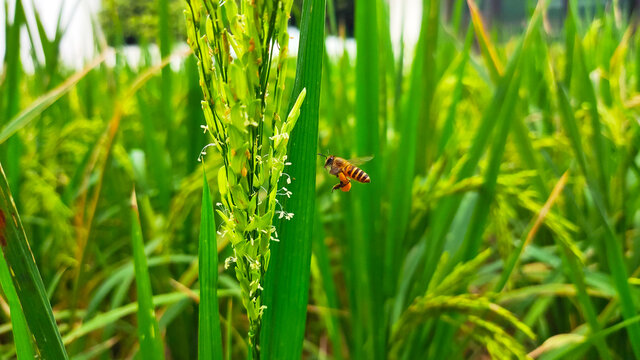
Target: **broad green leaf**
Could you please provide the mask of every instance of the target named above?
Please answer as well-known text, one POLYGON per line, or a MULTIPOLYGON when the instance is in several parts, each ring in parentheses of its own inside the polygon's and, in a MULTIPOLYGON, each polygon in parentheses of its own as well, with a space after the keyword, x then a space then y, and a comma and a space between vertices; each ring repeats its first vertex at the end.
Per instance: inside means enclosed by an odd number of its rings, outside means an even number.
POLYGON ((13 284, 9 269, 5 260, 4 256, 0 256, 0 285, 7 299, 10 311, 12 332, 18 360, 29 360, 35 358, 35 352, 31 337, 20 302, 20 300, 13 284))
POLYGON ((300 113, 288 143, 288 161, 292 164, 283 170, 289 175, 281 177, 278 188, 286 187, 292 194, 290 198, 282 196, 279 201, 287 212, 294 214, 293 218, 274 220, 280 241, 271 243, 271 254, 270 265, 266 275, 264 302, 267 308, 264 314, 260 341, 262 349, 261 358, 268 359, 297 359, 301 357, 306 325, 310 272, 311 250, 315 212, 316 151, 318 144, 319 98, 320 100, 325 20, 325 0, 303 0, 300 46, 298 53, 295 81, 290 104, 291 113, 300 113), (296 94, 303 94, 306 90, 305 101, 300 104, 300 97, 295 98, 296 94))
POLYGON ((4 255, 22 309, 29 309, 23 313, 30 331, 35 340, 35 345, 38 355, 47 359, 68 359, 67 354, 62 342, 58 328, 40 275, 23 228, 21 219, 15 206, 3 168, 0 165, 0 247, 4 255))

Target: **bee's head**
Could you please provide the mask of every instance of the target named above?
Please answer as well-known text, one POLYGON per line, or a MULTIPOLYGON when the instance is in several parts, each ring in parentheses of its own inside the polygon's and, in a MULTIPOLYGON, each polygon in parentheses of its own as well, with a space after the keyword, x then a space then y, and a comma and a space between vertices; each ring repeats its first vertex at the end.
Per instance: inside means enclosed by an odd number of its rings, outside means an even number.
POLYGON ((327 157, 325 162, 324 167, 327 167, 332 166, 335 156, 332 155, 327 157))
POLYGON ((324 167, 328 167, 332 165, 335 157, 336 156, 330 155, 329 156, 321 153, 318 153, 319 156, 322 156, 326 158, 326 160, 324 166, 324 167))

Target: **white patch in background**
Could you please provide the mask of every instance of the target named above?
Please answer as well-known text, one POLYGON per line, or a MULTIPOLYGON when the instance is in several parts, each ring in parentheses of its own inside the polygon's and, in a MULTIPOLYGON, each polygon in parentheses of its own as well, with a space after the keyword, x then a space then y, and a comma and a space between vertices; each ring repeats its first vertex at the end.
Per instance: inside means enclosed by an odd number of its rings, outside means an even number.
MULTIPOLYGON (((39 13, 48 37, 54 36, 59 14, 62 7, 62 15, 61 26, 67 29, 60 45, 62 63, 70 68, 79 69, 98 54, 91 23, 92 19, 96 20, 101 7, 101 0, 34 0, 33 4, 39 13)), ((405 61, 410 63, 413 56, 413 52, 419 36, 422 10, 422 0, 386 0, 389 2, 390 34, 396 59, 399 55, 401 35, 404 29, 404 51, 405 61)), ((356 44, 353 38, 343 40, 337 37, 330 36, 326 39, 328 55, 334 58, 340 57, 346 50, 355 61, 356 44)), ((33 73, 33 64, 31 60, 31 42, 27 32, 24 27, 21 33, 21 57, 23 66, 27 72, 33 73)), ((123 50, 127 61, 132 67, 140 64, 140 49, 136 46, 125 46, 123 50)), ((289 28, 290 41, 289 46, 289 54, 293 56, 297 54, 300 34, 297 28, 289 28)), ((0 6, 0 58, 4 57, 6 49, 4 29, 5 7, 0 6)), ((23 1, 27 21, 31 30, 37 32, 37 28, 31 1, 23 1)), ((149 47, 155 65, 160 62, 160 56, 156 45, 149 47)), ((177 42, 174 47, 174 54, 182 53, 186 47, 186 43, 177 42)), ((171 64, 173 69, 180 68, 182 61, 179 56, 173 56, 171 64)), ((36 57, 43 62, 44 56, 40 43, 36 43, 36 57)), ((15 6, 15 0, 9 0, 9 14, 13 14, 15 6)), ((107 60, 107 64, 113 65, 116 61, 113 57, 107 60)))
MULTIPOLYGON (((38 12, 48 38, 53 39, 60 14, 61 18, 60 25, 66 32, 60 43, 60 56, 63 64, 72 68, 80 68, 90 59, 96 55, 96 49, 94 45, 93 33, 90 19, 98 13, 101 0, 35 0, 33 1, 22 1, 24 8, 27 23, 34 36, 36 57, 40 61, 44 61, 44 54, 39 38, 34 12, 34 6, 38 12)), ((32 46, 27 29, 23 27, 21 33, 21 42, 20 55, 24 69, 28 72, 33 72, 33 64, 31 56, 32 46)), ((0 9, 0 57, 4 58, 6 49, 4 25, 6 15, 4 5, 0 9)), ((13 15, 15 7, 15 0, 9 0, 9 14, 13 15)))
POLYGON ((401 45, 401 38, 404 42, 404 52, 405 64, 410 64, 412 60, 415 47, 417 43, 419 36, 422 17, 422 0, 388 0, 390 3, 389 7, 390 27, 390 33, 392 44, 394 48, 394 53, 399 56, 401 45))

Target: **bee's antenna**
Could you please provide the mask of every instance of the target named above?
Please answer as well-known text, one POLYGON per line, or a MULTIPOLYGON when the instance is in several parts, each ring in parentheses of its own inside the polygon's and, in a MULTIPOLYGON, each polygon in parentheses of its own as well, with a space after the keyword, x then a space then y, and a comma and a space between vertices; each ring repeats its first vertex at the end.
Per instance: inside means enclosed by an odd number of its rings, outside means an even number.
POLYGON ((321 153, 319 153, 316 155, 322 156, 326 158, 328 156, 321 153))

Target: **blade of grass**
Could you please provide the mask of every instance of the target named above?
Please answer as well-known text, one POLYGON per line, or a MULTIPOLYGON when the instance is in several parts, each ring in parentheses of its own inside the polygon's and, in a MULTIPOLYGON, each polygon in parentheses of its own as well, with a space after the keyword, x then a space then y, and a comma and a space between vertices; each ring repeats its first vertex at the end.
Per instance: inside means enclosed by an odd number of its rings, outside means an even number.
POLYGON ((79 354, 74 355, 73 360, 91 360, 99 358, 99 356, 111 349, 117 344, 120 339, 117 337, 112 337, 98 344, 79 354))
MULTIPOLYGON (((57 82, 56 78, 60 72, 58 67, 60 56, 60 43, 65 31, 61 27, 61 22, 63 13, 65 6, 65 1, 63 1, 58 12, 55 33, 53 39, 49 39, 46 32, 42 21, 41 14, 37 9, 33 0, 32 2, 32 6, 34 10, 33 14, 36 25, 38 37, 44 57, 44 77, 43 81, 44 88, 48 90, 51 86, 57 82)), ((76 10, 78 0, 76 0, 76 5, 72 11, 76 10)), ((35 66, 39 66, 37 62, 35 66)), ((30 30, 30 33, 35 32, 30 30)), ((32 39, 32 46, 34 45, 32 39)))
POLYGON ((5 68, 3 72, 4 79, 0 84, 3 92, 2 95, 6 94, 6 99, 3 97, 4 113, 3 125, 5 125, 6 120, 11 118, 19 111, 19 100, 20 96, 19 85, 22 72, 20 58, 20 30, 25 21, 21 0, 15 3, 13 19, 13 24, 9 20, 9 6, 7 1, 5 4, 5 43, 6 47, 3 61, 5 68))
POLYGON ((327 9, 326 9, 328 20, 329 26, 328 35, 338 36, 338 28, 336 18, 336 14, 334 4, 334 0, 326 0, 327 5, 327 9))
MULTIPOLYGON (((170 145, 171 139, 175 137, 173 134, 173 123, 172 119, 174 111, 172 104, 172 72, 171 68, 167 66, 162 68, 161 81, 161 105, 162 109, 160 126, 157 130, 166 131, 167 137, 166 146, 170 145)), ((158 0, 158 22, 160 55, 162 59, 168 59, 171 55, 171 42, 169 10, 169 0, 158 0)), ((170 185, 160 181, 159 197, 161 208, 165 212, 169 209, 170 201, 170 185)), ((151 153, 152 156, 159 156, 160 154, 151 153)), ((171 164, 162 164, 169 168, 171 164)))
POLYGON ((438 43, 440 23, 440 14, 441 0, 423 0, 423 26, 426 26, 424 33, 424 42, 422 50, 425 52, 423 59, 423 98, 412 104, 413 107, 419 104, 420 110, 419 116, 420 120, 417 125, 417 132, 420 136, 415 160, 416 172, 423 174, 426 173, 428 164, 433 161, 434 151, 436 142, 432 137, 436 132, 436 121, 431 119, 431 112, 433 99, 439 75, 437 71, 438 64, 436 58, 438 54, 438 43))
MULTIPOLYGON (((592 141, 596 159, 597 175, 597 183, 601 187, 600 190, 605 206, 609 203, 608 188, 609 190, 609 165, 608 161, 609 157, 605 148, 606 140, 602 133, 600 116, 598 110, 598 103, 594 87, 589 75, 589 70, 587 67, 585 51, 577 32, 574 42, 574 47, 573 51, 574 59, 574 69, 576 77, 573 81, 579 82, 573 85, 581 90, 582 100, 588 104, 588 111, 592 129, 592 141)), ((575 12, 575 7, 571 6, 570 17, 577 19, 579 15, 575 12)))
POLYGON ((380 132, 380 137, 379 144, 381 154, 385 154, 385 150, 387 146, 387 141, 386 130, 390 122, 392 110, 390 107, 392 99, 392 95, 395 73, 387 70, 395 68, 392 43, 389 27, 389 9, 386 0, 376 0, 377 12, 377 27, 379 31, 378 37, 379 41, 379 52, 380 58, 378 72, 380 88, 380 97, 381 97, 379 113, 380 119, 380 128, 385 130, 380 132))
POLYGON ((402 252, 402 246, 405 230, 408 222, 411 202, 411 183, 415 169, 417 134, 416 128, 419 118, 420 106, 414 106, 422 100, 423 86, 423 72, 425 51, 421 51, 424 47, 424 35, 427 21, 425 16, 423 22, 422 29, 411 71, 410 87, 405 100, 404 109, 398 121, 400 137, 404 140, 399 143, 395 156, 396 170, 391 173, 390 182, 399 185, 392 188, 389 195, 391 206, 390 216, 386 233, 384 266, 386 275, 383 279, 383 284, 386 297, 391 297, 395 291, 398 280, 397 276, 400 272, 399 263, 402 252))
POLYGON ((150 359, 164 359, 164 351, 160 332, 154 308, 151 285, 146 256, 144 252, 144 246, 140 224, 136 197, 134 189, 131 196, 131 206, 132 242, 138 306, 137 314, 138 324, 138 334, 140 346, 140 353, 143 358, 150 359))
POLYGON ((231 360, 232 348, 232 344, 231 340, 232 334, 232 322, 233 306, 233 302, 230 298, 227 303, 227 308, 226 327, 225 332, 226 336, 225 341, 225 360, 231 360))
MULTIPOLYGON (((266 274, 264 302, 268 310, 264 313, 262 330, 260 336, 261 356, 265 359, 297 359, 301 357, 305 330, 310 271, 311 250, 315 205, 315 187, 318 138, 319 104, 321 87, 325 31, 325 0, 304 0, 302 12, 300 42, 296 70, 296 76, 292 94, 297 94, 306 89, 307 94, 301 109, 301 114, 289 140, 288 151, 288 160, 293 164, 288 169, 288 175, 294 180, 289 184, 289 176, 282 177, 279 187, 287 187, 294 195, 281 199, 281 205, 288 212, 295 214, 291 220, 281 219, 275 223, 281 242, 272 242, 270 265, 266 274)), ((290 105, 291 108, 296 100, 294 95, 290 105)))
MULTIPOLYGON (((91 297, 85 310, 84 321, 87 321, 94 317, 99 307, 107 297, 109 293, 122 284, 129 284, 133 279, 134 275, 134 269, 133 260, 129 259, 126 263, 115 269, 102 281, 100 286, 96 288, 91 297)), ((168 264, 189 264, 195 262, 195 256, 191 255, 172 254, 170 258, 163 255, 155 257, 149 257, 147 264, 149 268, 157 266, 164 266, 168 264)), ((148 254, 156 248, 147 246, 144 253, 148 254)))
MULTIPOLYGON (((526 164, 528 168, 534 169, 538 170, 534 179, 534 183, 539 193, 545 197, 549 194, 542 178, 543 171, 535 157, 531 138, 530 138, 528 130, 524 121, 525 119, 517 116, 511 130, 513 133, 514 139, 513 143, 514 143, 522 159, 526 164)), ((530 58, 536 59, 538 54, 535 51, 536 45, 543 47, 546 51, 546 45, 540 39, 540 35, 544 30, 541 28, 533 34, 531 54, 524 63, 530 66, 525 66, 525 72, 527 67, 533 67, 528 63, 532 61, 530 58)), ((494 68, 499 69, 502 65, 492 63, 494 68)), ((526 80, 523 80, 523 85, 526 85, 526 80)), ((486 59, 489 61, 492 59, 486 59)))
POLYGON ((635 35, 635 46, 636 50, 635 55, 635 64, 636 82, 635 86, 636 88, 636 92, 640 92, 640 51, 637 51, 637 49, 640 49, 640 32, 636 32, 635 35))
MULTIPOLYGON (((187 110, 187 116, 188 122, 186 123, 188 128, 188 145, 187 154, 191 155, 199 153, 206 144, 206 138, 202 136, 199 126, 206 123, 201 106, 202 91, 199 84, 199 77, 196 57, 190 56, 185 59, 185 70, 188 75, 187 110)), ((187 173, 192 173, 195 169, 197 162, 187 161, 185 165, 187 169, 187 173)))
POLYGON ((589 334, 585 336, 583 343, 578 343, 574 345, 569 347, 568 351, 564 354, 573 354, 581 348, 587 347, 591 345, 591 343, 599 340, 602 341, 608 336, 615 332, 619 331, 633 324, 636 324, 640 322, 640 315, 633 317, 622 321, 605 329, 603 329, 598 332, 589 334))
MULTIPOLYGON (((447 143, 454 133, 456 117, 458 106, 461 101, 463 86, 463 82, 466 65, 468 60, 472 43, 474 38, 472 25, 470 23, 469 25, 465 39, 463 52, 460 54, 461 60, 456 71, 456 83, 453 92, 451 104, 447 112, 447 116, 439 137, 437 152, 437 158, 440 158, 444 152, 447 143)), ((459 0, 458 4, 460 4, 462 0, 459 0)))
POLYGON ((523 236, 517 249, 512 253, 504 267, 502 274, 493 291, 499 292, 502 291, 515 267, 522 253, 528 244, 532 241, 543 222, 544 219, 557 199, 566 184, 568 173, 566 171, 559 180, 535 220, 530 223, 527 230, 523 232, 523 236))
MULTIPOLYGON (((608 264, 619 298, 623 317, 628 320, 636 316, 637 312, 628 282, 628 278, 621 244, 617 238, 609 219, 603 202, 603 198, 598 189, 596 181, 593 177, 593 173, 588 170, 586 159, 582 146, 575 117, 565 90, 558 81, 558 97, 560 105, 563 123, 579 165, 581 171, 587 181, 587 188, 593 200, 599 220, 604 228, 604 247, 608 264)), ((629 339, 636 358, 640 359, 640 324, 634 323, 629 325, 628 330, 629 339)))
POLYGON ((381 286, 374 286, 372 282, 381 280, 384 275, 382 267, 377 264, 384 263, 384 239, 380 237, 380 222, 371 220, 379 218, 380 211, 380 200, 382 192, 382 179, 380 170, 382 158, 379 152, 379 107, 380 101, 378 69, 380 61, 378 47, 377 10, 375 1, 356 3, 355 10, 356 62, 355 69, 355 148, 358 156, 374 155, 373 161, 367 163, 366 170, 372 182, 359 187, 354 186, 354 211, 352 258, 354 272, 351 276, 357 296, 351 299, 354 303, 354 312, 352 312, 352 322, 354 332, 353 359, 381 359, 385 357, 385 333, 383 323, 383 295, 381 286))
POLYGON ((463 6, 464 0, 456 0, 451 21, 452 21, 452 26, 454 30, 454 34, 457 35, 460 33, 461 21, 462 20, 463 6))
POLYGON ((10 309, 12 332, 16 353, 18 360, 30 360, 35 358, 35 352, 24 314, 21 306, 19 297, 13 284, 8 266, 3 255, 0 258, 0 284, 5 295, 10 309))
POLYGON ((17 210, 13 201, 4 170, 0 164, 0 246, 4 254, 22 309, 29 309, 23 313, 30 330, 34 338, 37 351, 42 358, 51 359, 68 359, 67 354, 62 342, 43 283, 36 265, 17 210))
MULTIPOLYGON (((152 180, 157 187, 160 208, 164 210, 168 209, 171 189, 171 176, 164 175, 171 173, 169 166, 166 160, 165 151, 159 138, 159 134, 152 118, 152 112, 146 99, 139 90, 136 94, 142 124, 144 131, 144 142, 146 154, 149 163, 148 168, 152 180)), ((197 125, 188 126, 197 129, 197 125)))
MULTIPOLYGON (((19 112, 21 93, 20 89, 23 71, 20 59, 20 34, 22 26, 26 23, 22 2, 16 0, 14 10, 13 23, 9 23, 9 3, 5 2, 5 37, 6 43, 3 74, 5 76, 4 83, 0 84, 1 95, 0 106, 4 100, 4 118, 0 122, 3 127, 8 124, 8 120, 14 117, 19 112)), ((20 165, 19 161, 22 150, 22 145, 20 139, 16 137, 11 139, 2 151, 0 160, 7 169, 9 186, 17 197, 15 200, 19 205, 20 183, 20 165)))
MULTIPOLYGON (((338 310, 337 292, 334 280, 329 257, 329 250, 325 242, 325 231, 318 215, 314 223, 313 253, 317 261, 317 264, 322 282, 322 286, 326 300, 326 304, 329 309, 325 317, 326 328, 330 338, 333 350, 332 354, 335 360, 340 360, 343 358, 342 351, 342 342, 339 319, 333 310, 338 310)), ((320 210, 316 209, 319 215, 320 210)))
POLYGON ((203 188, 199 248, 199 275, 200 289, 198 347, 198 359, 222 359, 222 339, 220 327, 219 305, 217 296, 218 270, 218 256, 215 224, 213 212, 213 205, 205 172, 203 170, 203 188))
POLYGON ((489 72, 494 83, 497 83, 504 72, 503 66, 498 57, 495 48, 488 35, 483 22, 481 14, 474 0, 467 0, 468 6, 478 42, 482 55, 489 70, 489 72))

